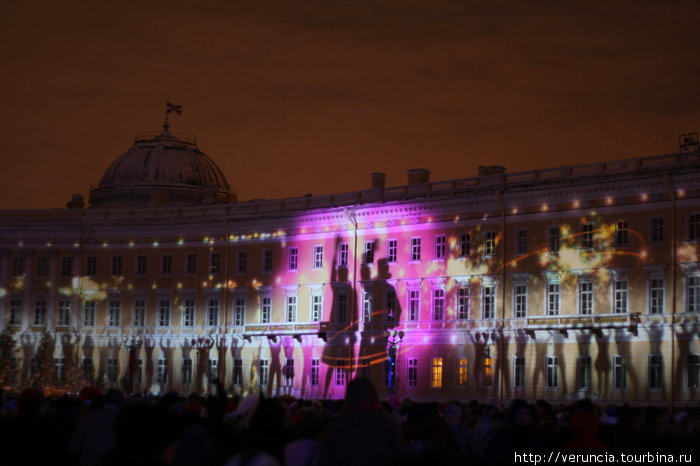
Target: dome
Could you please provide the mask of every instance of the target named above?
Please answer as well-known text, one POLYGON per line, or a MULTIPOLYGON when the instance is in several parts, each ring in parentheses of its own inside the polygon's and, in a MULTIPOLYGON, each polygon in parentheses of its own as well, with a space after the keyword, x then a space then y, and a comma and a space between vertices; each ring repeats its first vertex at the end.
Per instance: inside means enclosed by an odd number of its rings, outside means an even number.
POLYGON ((195 138, 171 134, 166 123, 161 133, 145 133, 137 135, 135 144, 125 153, 115 160, 105 172, 96 188, 90 190, 90 202, 92 206, 132 206, 160 204, 181 205, 208 203, 235 202, 237 198, 235 191, 228 183, 223 173, 213 160, 198 149, 195 138))

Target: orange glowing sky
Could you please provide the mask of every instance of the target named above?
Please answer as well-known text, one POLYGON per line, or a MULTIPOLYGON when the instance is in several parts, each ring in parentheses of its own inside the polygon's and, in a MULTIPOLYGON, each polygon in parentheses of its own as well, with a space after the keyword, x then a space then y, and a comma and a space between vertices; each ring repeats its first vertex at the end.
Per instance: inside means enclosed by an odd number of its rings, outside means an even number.
POLYGON ((430 168, 432 181, 474 176, 479 165, 501 164, 514 171, 676 152, 678 134, 700 130, 700 48, 698 44, 700 1, 475 1, 380 0, 232 1, 123 1, 118 2, 28 1, 4 3, 0 20, 0 77, 2 149, 0 160, 0 209, 63 208, 71 193, 89 194, 90 183, 97 182, 108 165, 131 146, 135 132, 160 129, 167 100, 183 106, 183 115, 171 117, 172 130, 197 135, 200 148, 218 163, 242 200, 350 191, 369 187, 371 171, 386 171, 388 186, 405 184, 407 168, 430 168))

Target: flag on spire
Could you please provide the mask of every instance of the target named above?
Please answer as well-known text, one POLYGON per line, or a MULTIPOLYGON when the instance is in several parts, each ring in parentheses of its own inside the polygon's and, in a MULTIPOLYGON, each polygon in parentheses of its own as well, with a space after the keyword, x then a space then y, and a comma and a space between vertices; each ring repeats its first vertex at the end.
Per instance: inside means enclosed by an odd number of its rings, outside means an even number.
POLYGON ((169 102, 167 102, 166 113, 166 114, 175 113, 179 115, 181 115, 182 111, 182 106, 180 105, 176 105, 169 102))

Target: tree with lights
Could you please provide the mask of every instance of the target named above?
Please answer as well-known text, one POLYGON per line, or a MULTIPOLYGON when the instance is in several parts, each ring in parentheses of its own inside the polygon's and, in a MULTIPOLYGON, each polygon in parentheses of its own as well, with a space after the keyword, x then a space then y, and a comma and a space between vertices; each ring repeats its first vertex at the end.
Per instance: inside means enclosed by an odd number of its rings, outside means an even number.
POLYGON ((53 340, 47 331, 42 336, 33 361, 31 369, 31 376, 29 382, 29 386, 33 388, 40 388, 49 389, 54 387, 55 383, 55 370, 53 357, 54 349, 53 340))
POLYGON ((16 376, 18 370, 16 366, 16 359, 15 354, 17 350, 15 346, 15 341, 11 333, 6 330, 0 334, 0 388, 10 389, 15 384, 16 376))

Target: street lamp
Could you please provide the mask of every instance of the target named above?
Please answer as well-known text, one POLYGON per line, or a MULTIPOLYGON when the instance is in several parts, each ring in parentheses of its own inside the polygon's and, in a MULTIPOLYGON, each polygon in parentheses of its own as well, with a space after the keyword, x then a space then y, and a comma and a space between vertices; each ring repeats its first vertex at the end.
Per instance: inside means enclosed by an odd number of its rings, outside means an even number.
POLYGON ((405 334, 403 331, 398 331, 395 329, 390 332, 389 330, 385 330, 383 334, 387 340, 388 370, 388 375, 389 389, 390 393, 394 393, 396 390, 396 363, 398 347, 405 334))
POLYGON ((129 393, 133 393, 134 387, 134 378, 136 366, 136 355, 143 343, 142 339, 141 337, 131 336, 130 338, 124 337, 123 342, 126 349, 128 349, 128 367, 127 390, 129 393))

